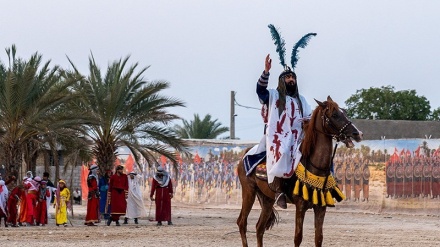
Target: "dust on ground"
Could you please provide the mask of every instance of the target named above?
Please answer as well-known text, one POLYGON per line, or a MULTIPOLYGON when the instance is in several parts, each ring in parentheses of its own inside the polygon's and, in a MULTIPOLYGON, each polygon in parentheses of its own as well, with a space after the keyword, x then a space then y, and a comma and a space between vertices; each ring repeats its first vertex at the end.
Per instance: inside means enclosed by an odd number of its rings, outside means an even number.
MULTIPOLYGON (((241 194, 239 189, 235 189, 230 195, 226 196, 219 191, 198 194, 193 191, 181 192, 177 186, 172 208, 173 225, 156 226, 156 222, 151 221, 147 218, 141 218, 137 226, 130 220, 128 225, 114 226, 106 226, 103 221, 95 227, 84 226, 86 205, 74 205, 71 223, 68 227, 56 227, 53 218, 53 208, 49 211, 52 218, 47 226, 11 228, 0 227, 0 243, 4 246, 159 246, 241 246, 241 241, 236 222, 241 207, 241 194)), ((386 198, 383 172, 373 172, 370 187, 370 194, 368 202, 343 201, 332 208, 328 208, 324 224, 324 246, 432 246, 440 246, 440 199, 420 198, 386 198)), ((278 209, 280 222, 264 234, 265 246, 293 246, 295 207, 289 204, 286 210, 278 209)), ((302 246, 314 246, 314 222, 313 210, 309 210, 306 215, 304 226, 304 234, 302 246)), ((258 203, 255 204, 248 221, 248 236, 249 246, 256 246, 255 226, 260 212, 258 203)), ((150 201, 144 200, 148 212, 150 207, 150 201)), ((151 218, 154 214, 154 206, 150 213, 151 218)))

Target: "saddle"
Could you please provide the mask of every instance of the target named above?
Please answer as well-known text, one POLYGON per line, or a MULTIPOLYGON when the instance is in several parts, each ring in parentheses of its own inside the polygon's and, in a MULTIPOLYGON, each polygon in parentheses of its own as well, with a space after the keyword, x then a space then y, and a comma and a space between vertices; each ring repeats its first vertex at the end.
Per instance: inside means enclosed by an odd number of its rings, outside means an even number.
POLYGON ((261 180, 266 181, 268 180, 267 175, 266 161, 263 162, 257 165, 256 170, 256 177, 261 180))

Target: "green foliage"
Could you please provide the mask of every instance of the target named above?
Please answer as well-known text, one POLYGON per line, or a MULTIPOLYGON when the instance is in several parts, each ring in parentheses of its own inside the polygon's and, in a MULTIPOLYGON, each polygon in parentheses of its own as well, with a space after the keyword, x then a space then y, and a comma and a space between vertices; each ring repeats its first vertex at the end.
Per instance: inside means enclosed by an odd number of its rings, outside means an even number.
POLYGON ((185 120, 182 120, 184 126, 175 125, 174 130, 181 138, 188 139, 216 139, 220 135, 230 130, 228 127, 222 127, 220 122, 216 119, 211 121, 212 115, 208 114, 201 120, 198 114, 194 114, 194 119, 189 122, 185 120))
MULTIPOLYGON (((168 126, 172 121, 180 118, 168 111, 175 107, 183 107, 184 103, 180 100, 162 95, 162 91, 168 88, 170 84, 165 81, 147 81, 143 79, 144 73, 149 67, 138 69, 138 63, 128 66, 129 57, 115 61, 109 64, 103 74, 92 55, 89 60, 89 75, 83 78, 76 88, 82 95, 84 114, 93 116, 94 121, 87 125, 87 130, 84 134, 90 137, 93 142, 93 154, 101 170, 113 168, 119 147, 125 146, 130 150, 139 165, 141 156, 151 164, 156 162, 155 155, 160 154, 176 162, 175 150, 186 153, 186 145, 168 126)), ((77 69, 70 74, 79 74, 77 69)))
POLYGON ((428 100, 423 96, 418 96, 415 90, 409 90, 395 91, 394 87, 390 86, 383 86, 379 88, 372 87, 368 89, 357 90, 355 94, 348 98, 345 102, 348 108, 347 110, 347 114, 350 118, 361 119, 372 119, 372 114, 376 114, 375 119, 392 120, 427 120, 431 119, 430 105, 428 100))
POLYGON ((0 63, 0 140, 2 160, 6 165, 7 175, 18 175, 19 165, 24 160, 30 169, 32 165, 28 163, 34 161, 38 150, 46 150, 43 145, 47 143, 49 139, 65 136, 70 133, 72 138, 76 138, 78 133, 74 131, 82 121, 81 115, 73 113, 66 107, 79 96, 70 90, 77 81, 66 78, 62 70, 57 66, 51 66, 50 61, 43 63, 42 55, 35 53, 28 59, 16 58, 16 48, 14 44, 11 48, 7 48, 8 62, 7 66, 0 63))
POLYGON ((430 115, 430 120, 440 121, 440 107, 438 108, 433 110, 431 114, 430 115))

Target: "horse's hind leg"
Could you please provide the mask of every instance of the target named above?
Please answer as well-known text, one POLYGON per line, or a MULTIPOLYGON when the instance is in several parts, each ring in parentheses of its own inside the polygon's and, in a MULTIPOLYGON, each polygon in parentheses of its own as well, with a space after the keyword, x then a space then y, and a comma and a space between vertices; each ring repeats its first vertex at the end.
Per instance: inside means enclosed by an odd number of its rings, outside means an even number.
POLYGON ((242 187, 242 206, 240 214, 237 220, 237 225, 238 225, 242 241, 242 245, 243 247, 247 247, 248 246, 246 234, 247 230, 247 222, 248 216, 250 212, 255 201, 256 193, 255 188, 254 188, 248 184, 243 184, 242 187))
POLYGON ((263 238, 265 230, 270 228, 271 222, 268 222, 269 220, 276 221, 275 215, 271 220, 271 218, 273 211, 274 200, 268 197, 261 193, 261 194, 258 195, 259 200, 262 210, 258 221, 256 227, 257 245, 258 247, 262 247, 263 245, 263 238))
POLYGON ((324 207, 314 206, 314 211, 315 219, 314 217, 315 233, 315 246, 322 246, 323 238, 323 225, 326 212, 326 207, 324 207))

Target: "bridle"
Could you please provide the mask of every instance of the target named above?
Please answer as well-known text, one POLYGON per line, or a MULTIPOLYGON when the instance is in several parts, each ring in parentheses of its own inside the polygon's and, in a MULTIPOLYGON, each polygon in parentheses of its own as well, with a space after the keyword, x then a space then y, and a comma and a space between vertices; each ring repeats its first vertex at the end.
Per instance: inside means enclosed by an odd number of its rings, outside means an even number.
MULTIPOLYGON (((346 134, 344 132, 347 128, 348 126, 352 125, 352 122, 347 119, 347 121, 342 127, 338 129, 327 116, 326 113, 329 109, 330 108, 326 107, 321 117, 322 119, 322 125, 323 129, 322 133, 332 137, 334 139, 338 142, 344 141, 348 138, 346 134), (336 133, 330 133, 326 132, 326 126, 327 126, 335 132, 336 133)), ((344 112, 343 111, 344 116, 346 116, 344 112)))

